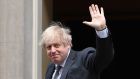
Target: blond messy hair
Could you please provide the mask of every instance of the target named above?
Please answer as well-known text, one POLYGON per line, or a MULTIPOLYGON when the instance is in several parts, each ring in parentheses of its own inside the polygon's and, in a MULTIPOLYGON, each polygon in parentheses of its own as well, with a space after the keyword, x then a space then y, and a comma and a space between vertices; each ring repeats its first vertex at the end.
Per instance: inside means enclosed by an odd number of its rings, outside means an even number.
POLYGON ((65 26, 60 23, 62 22, 53 22, 53 24, 52 22, 46 30, 45 28, 45 30, 42 34, 42 36, 41 43, 40 43, 43 48, 44 48, 49 45, 53 43, 59 43, 64 45, 65 46, 69 45, 72 46, 72 38, 70 34, 70 32, 71 32, 69 28, 63 27, 65 26))

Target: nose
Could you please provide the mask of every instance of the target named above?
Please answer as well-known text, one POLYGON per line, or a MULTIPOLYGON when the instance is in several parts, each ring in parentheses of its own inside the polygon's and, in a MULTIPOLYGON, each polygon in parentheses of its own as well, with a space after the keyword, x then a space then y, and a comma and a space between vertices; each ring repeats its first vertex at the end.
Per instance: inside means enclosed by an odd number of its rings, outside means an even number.
POLYGON ((56 50, 54 46, 51 46, 51 50, 50 50, 53 55, 56 51, 56 50))

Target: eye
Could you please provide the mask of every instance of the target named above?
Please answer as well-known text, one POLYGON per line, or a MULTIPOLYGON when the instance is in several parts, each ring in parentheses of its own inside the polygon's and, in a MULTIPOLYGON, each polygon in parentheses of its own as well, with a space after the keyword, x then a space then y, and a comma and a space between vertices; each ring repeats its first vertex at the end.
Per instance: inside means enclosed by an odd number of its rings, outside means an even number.
POLYGON ((46 49, 49 50, 51 49, 51 46, 46 46, 46 49))

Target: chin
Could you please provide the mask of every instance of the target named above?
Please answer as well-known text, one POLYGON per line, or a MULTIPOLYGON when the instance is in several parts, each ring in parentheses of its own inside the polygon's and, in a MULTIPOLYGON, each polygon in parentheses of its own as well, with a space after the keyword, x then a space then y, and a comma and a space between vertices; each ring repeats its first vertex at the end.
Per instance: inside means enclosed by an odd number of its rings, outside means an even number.
POLYGON ((60 61, 58 60, 53 60, 52 62, 56 64, 60 64, 60 61))

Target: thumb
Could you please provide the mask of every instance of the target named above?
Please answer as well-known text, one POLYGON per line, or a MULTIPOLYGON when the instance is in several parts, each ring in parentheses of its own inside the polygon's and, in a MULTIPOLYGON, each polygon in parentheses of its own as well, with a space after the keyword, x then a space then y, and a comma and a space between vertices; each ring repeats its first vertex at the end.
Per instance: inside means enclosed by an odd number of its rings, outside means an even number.
POLYGON ((86 21, 83 21, 82 23, 87 25, 90 26, 90 22, 86 21))

